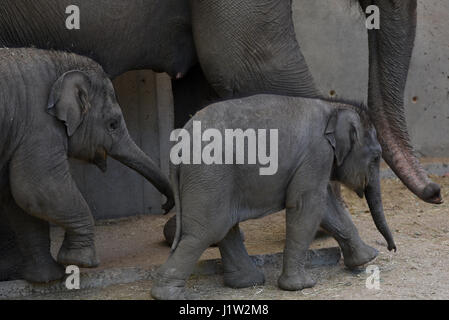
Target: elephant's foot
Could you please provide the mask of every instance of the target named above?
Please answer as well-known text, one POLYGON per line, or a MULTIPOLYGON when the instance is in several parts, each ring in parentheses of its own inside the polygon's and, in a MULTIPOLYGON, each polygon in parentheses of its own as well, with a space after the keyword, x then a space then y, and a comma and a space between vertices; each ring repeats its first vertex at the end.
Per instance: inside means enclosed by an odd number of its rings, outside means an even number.
POLYGON ((23 263, 23 259, 17 247, 17 249, 13 252, 1 252, 2 257, 0 260, 0 281, 8 281, 20 279, 22 278, 20 274, 20 267, 23 263))
POLYGON ((33 283, 46 283, 62 279, 65 275, 64 268, 53 260, 53 258, 47 258, 44 262, 40 260, 36 262, 35 260, 26 261, 24 265, 21 270, 21 278, 33 283))
POLYGON ((79 248, 68 248, 63 244, 59 252, 58 257, 58 262, 64 265, 75 265, 82 268, 93 268, 98 267, 99 263, 97 258, 96 251, 94 246, 79 248))
POLYGON ((374 248, 369 246, 362 241, 360 244, 354 247, 350 247, 342 248, 344 258, 344 262, 345 266, 351 269, 364 265, 375 259, 378 255, 379 251, 374 248))
POLYGON ((186 300, 185 291, 185 280, 170 280, 166 279, 162 280, 162 278, 157 278, 155 281, 153 286, 151 290, 151 294, 154 299, 161 300, 186 300))
POLYGON ((312 278, 308 273, 304 271, 299 272, 291 275, 287 275, 283 273, 278 280, 278 286, 282 289, 288 291, 296 291, 304 289, 313 287, 316 285, 316 281, 312 279, 312 278))
POLYGON ((262 285, 265 283, 265 277, 263 272, 257 267, 253 267, 232 272, 224 272, 224 283, 227 287, 236 288, 245 288, 262 285))

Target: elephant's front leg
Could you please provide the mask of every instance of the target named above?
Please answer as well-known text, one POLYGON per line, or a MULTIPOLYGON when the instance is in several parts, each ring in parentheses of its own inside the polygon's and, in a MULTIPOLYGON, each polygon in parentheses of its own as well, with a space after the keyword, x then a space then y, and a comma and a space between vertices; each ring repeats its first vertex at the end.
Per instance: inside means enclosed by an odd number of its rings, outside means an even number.
POLYGON ((321 227, 335 238, 342 250, 345 264, 348 268, 352 268, 366 264, 376 258, 378 254, 377 250, 367 245, 360 237, 358 231, 349 214, 330 185, 327 187, 327 196, 326 203, 327 207, 321 225, 321 227))
POLYGON ((326 199, 326 194, 325 190, 312 190, 304 192, 295 192, 295 186, 293 190, 289 190, 287 198, 286 227, 286 243, 284 251, 283 271, 277 283, 281 289, 292 291, 313 287, 316 283, 305 270, 306 254, 320 224, 325 207, 322 205, 326 199))
POLYGON ((15 154, 10 165, 10 182, 12 194, 17 204, 24 210, 32 216, 57 224, 65 229, 65 238, 58 255, 58 262, 67 265, 76 265, 80 267, 97 267, 98 263, 94 242, 94 221, 88 206, 72 178, 69 169, 67 158, 62 152, 40 151, 45 149, 41 146, 37 152, 31 154, 30 149, 22 147, 15 154))

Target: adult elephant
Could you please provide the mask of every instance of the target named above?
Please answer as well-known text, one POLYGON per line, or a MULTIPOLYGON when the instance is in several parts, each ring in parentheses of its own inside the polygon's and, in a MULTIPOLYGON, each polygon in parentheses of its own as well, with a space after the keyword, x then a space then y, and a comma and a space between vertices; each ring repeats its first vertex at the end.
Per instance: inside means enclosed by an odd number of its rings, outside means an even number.
MULTIPOLYGON (((249 1, 191 0, 194 37, 199 60, 209 83, 222 97, 231 97, 238 93, 251 93, 266 92, 308 96, 315 92, 307 66, 296 43, 291 16, 291 0, 249 1)), ((358 0, 363 11, 370 5, 377 5, 380 10, 380 30, 369 30, 369 93, 368 102, 372 119, 375 124, 382 147, 384 159, 408 188, 424 201, 432 203, 441 203, 440 187, 431 181, 413 153, 407 129, 404 113, 404 92, 416 33, 417 13, 417 0, 358 0)))
MULTIPOLYGON (((173 77, 176 114, 185 114, 178 122, 179 126, 200 106, 219 97, 224 98, 260 93, 268 93, 312 97, 320 96, 295 37, 290 0, 132 0, 66 0, 3 0, 0 9, 0 46, 18 47, 29 46, 70 51, 87 56, 99 62, 112 78, 126 71, 138 69, 150 69, 160 72, 166 72, 173 77), (66 8, 74 3, 80 8, 81 24, 79 30, 67 30, 66 25, 66 8), (199 62, 191 73, 186 72, 199 62)), ((404 115, 404 92, 416 30, 416 0, 359 0, 362 9, 372 4, 379 6, 381 13, 381 29, 369 31, 370 64, 369 101, 370 112, 377 129, 384 152, 384 158, 409 189, 426 202, 441 203, 440 187, 431 181, 413 153, 409 141, 404 115)))
MULTIPOLYGON (((110 76, 114 77, 126 71, 137 69, 149 69, 170 74, 174 78, 181 78, 198 60, 208 82, 219 97, 226 98, 263 92, 313 97, 319 95, 296 39, 291 12, 291 0, 189 0, 84 0, 76 1, 81 13, 81 30, 70 30, 66 28, 66 8, 74 2, 70 0, 44 0, 31 2, 26 0, 3 0, 0 9, 0 46, 31 46, 72 51, 90 57, 99 62, 110 76)), ((440 188, 436 183, 432 183, 412 151, 404 115, 404 93, 415 37, 417 0, 358 0, 363 9, 370 5, 377 5, 380 9, 381 29, 369 31, 370 71, 368 104, 383 148, 384 159, 411 191, 425 201, 433 203, 441 203, 440 188)), ((175 96, 182 95, 183 86, 175 84, 175 96)), ((195 74, 194 85, 204 80, 195 74)), ((204 90, 204 84, 200 91, 211 95, 211 90, 204 90)), ((196 97, 201 101, 205 97, 200 93, 196 97)))

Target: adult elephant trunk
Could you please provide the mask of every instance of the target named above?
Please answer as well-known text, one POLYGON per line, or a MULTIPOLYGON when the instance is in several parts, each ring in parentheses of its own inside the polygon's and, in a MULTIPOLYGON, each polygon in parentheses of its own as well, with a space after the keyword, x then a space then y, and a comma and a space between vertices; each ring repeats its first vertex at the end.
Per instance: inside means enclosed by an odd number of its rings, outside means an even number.
POLYGON ((370 209, 371 214, 375 224, 377 228, 387 242, 388 248, 389 251, 394 250, 396 251, 396 246, 391 232, 386 221, 384 213, 381 192, 380 184, 379 169, 377 168, 370 178, 368 185, 365 190, 365 196, 370 209))
POLYGON ((378 139, 382 146, 384 159, 396 174, 409 189, 424 201, 437 204, 442 203, 439 185, 431 181, 415 155, 409 139, 404 112, 404 93, 416 32, 416 24, 417 0, 359 0, 364 10, 370 5, 377 5, 380 10, 380 29, 369 31, 370 68, 369 75, 369 95, 368 99, 370 114, 378 133, 378 139))
POLYGON ((167 197, 167 202, 162 207, 166 214, 174 207, 174 195, 169 181, 150 157, 147 156, 135 143, 131 138, 127 132, 120 141, 116 142, 108 153, 108 155, 130 168, 134 170, 143 176, 159 190, 163 194, 167 197))

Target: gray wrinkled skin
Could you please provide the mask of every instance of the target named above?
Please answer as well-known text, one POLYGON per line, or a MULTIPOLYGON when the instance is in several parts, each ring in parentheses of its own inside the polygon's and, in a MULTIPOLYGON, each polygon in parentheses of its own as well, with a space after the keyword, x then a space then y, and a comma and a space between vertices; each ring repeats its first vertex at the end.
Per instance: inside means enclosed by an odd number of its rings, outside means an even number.
POLYGON ((178 215, 177 235, 171 256, 159 271, 151 294, 158 299, 179 299, 184 297, 183 287, 203 251, 213 243, 219 243, 225 274, 225 285, 240 288, 263 284, 264 276, 251 261, 244 246, 238 226, 240 222, 265 216, 287 208, 287 231, 283 270, 279 283, 280 288, 286 290, 299 290, 313 286, 315 282, 304 269, 306 252, 320 224, 337 239, 344 253, 345 263, 349 266, 361 265, 370 261, 377 255, 377 251, 362 242, 348 214, 337 199, 329 185, 331 179, 338 180, 363 196, 367 183, 379 168, 381 150, 364 110, 348 105, 320 100, 269 95, 260 95, 214 104, 199 112, 185 127, 192 135, 192 121, 201 121, 202 129, 215 128, 224 134, 224 129, 279 129, 279 168, 277 174, 270 176, 260 176, 258 165, 172 165, 171 172, 178 215))
MULTIPOLYGON (((196 78, 195 74, 180 86, 174 85, 175 109, 183 114, 182 124, 210 98, 217 98, 208 89, 216 92, 220 98, 233 98, 253 94, 277 94, 317 98, 319 94, 296 38, 293 25, 291 0, 145 0, 81 0, 76 2, 82 13, 82 26, 80 30, 68 30, 65 26, 65 9, 72 4, 71 0, 3 0, 0 9, 0 46, 15 47, 34 47, 74 52, 95 59, 112 78, 128 70, 147 69, 168 73, 175 78, 183 77, 198 60, 204 73, 196 78)), ((407 187, 424 201, 437 204, 442 202, 440 187, 431 181, 414 154, 410 143, 404 113, 404 92, 415 38, 417 21, 417 0, 359 0, 360 7, 364 10, 370 5, 377 5, 381 12, 381 29, 369 31, 370 71, 368 104, 384 153, 384 158, 407 187)))
MULTIPOLYGON (((192 11, 192 24, 195 43, 199 60, 205 76, 212 88, 223 98, 236 98, 253 94, 276 94, 317 98, 319 94, 296 38, 293 25, 291 0, 269 0, 265 1, 253 0, 190 0, 192 11)), ((368 30, 369 62, 370 67, 368 103, 371 116, 384 152, 383 156, 385 160, 409 189, 423 200, 432 203, 441 203, 442 199, 439 186, 431 181, 413 152, 408 134, 404 112, 404 92, 415 39, 417 19, 417 0, 358 0, 359 4, 363 12, 369 5, 376 5, 380 10, 380 30, 368 30)), ((197 101, 197 108, 202 101, 197 101)))
POLYGON ((66 265, 74 264, 83 267, 94 267, 98 265, 94 242, 94 221, 88 206, 73 180, 69 170, 68 156, 97 164, 101 170, 106 170, 106 156, 110 155, 141 174, 168 197, 167 210, 173 206, 173 196, 169 182, 150 158, 143 153, 130 138, 111 82, 98 64, 87 58, 71 54, 33 49, 0 49, 0 201, 2 217, 6 216, 9 226, 1 226, 6 235, 10 233, 9 228, 14 231, 15 239, 1 239, 3 244, 16 241, 23 258, 12 259, 15 253, 14 248, 1 248, 2 269, 0 273, 17 272, 25 279, 34 282, 46 282, 60 278, 64 275, 60 265, 54 261, 50 254, 49 222, 62 226, 66 232, 64 241, 58 255, 58 263, 66 265), (16 264, 17 271, 6 263, 16 264))
POLYGON ((190 11, 186 0, 81 0, 74 2, 70 0, 41 0, 37 1, 19 0, 2 0, 0 8, 0 46, 13 47, 32 47, 68 51, 92 58, 101 65, 108 75, 115 77, 127 71, 141 69, 149 69, 159 72, 166 72, 174 78, 179 74, 184 76, 197 59, 191 30, 190 11), (66 20, 69 16, 66 12, 66 8, 71 5, 76 5, 80 8, 81 21, 79 30, 70 30, 66 28, 66 20))
MULTIPOLYGON (((77 0, 82 13, 82 29, 75 31, 65 29, 65 8, 74 3, 69 0, 3 0, 0 9, 0 46, 50 48, 74 52, 91 58, 98 62, 112 78, 126 71, 145 68, 167 72, 173 77, 184 74, 199 60, 201 67, 199 73, 191 72, 185 80, 173 81, 176 122, 182 126, 192 113, 218 98, 217 91, 222 97, 235 97, 258 93, 271 93, 298 96, 316 96, 318 92, 296 39, 291 16, 291 0, 248 1, 234 0, 127 0, 77 0)), ((384 158, 411 190, 426 201, 437 203, 441 201, 439 186, 431 182, 411 151, 404 115, 404 90, 414 44, 416 25, 416 0, 358 0, 362 9, 373 4, 381 9, 382 29, 369 31, 370 68, 369 91, 369 106, 381 143, 385 149, 384 158)), ((341 223, 340 235, 353 227, 341 223)), ((4 253, 1 248, 15 245, 0 242, 0 253, 4 253)))

